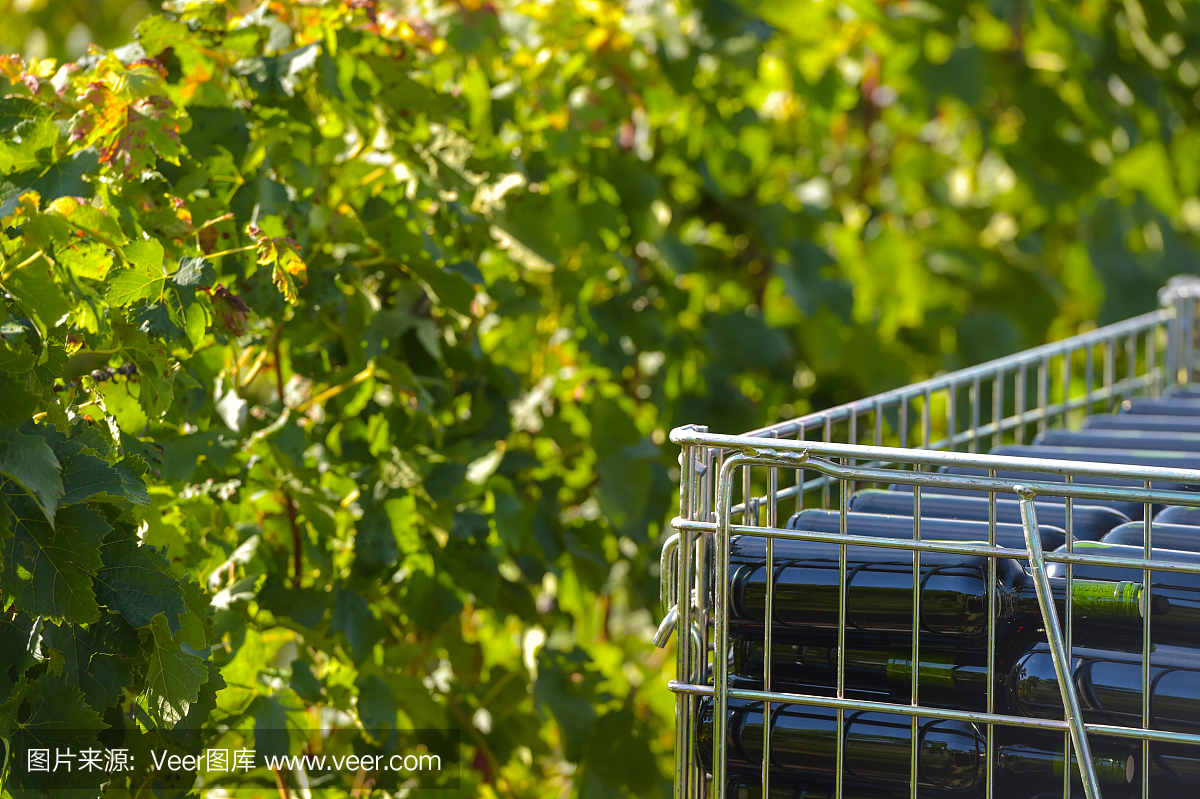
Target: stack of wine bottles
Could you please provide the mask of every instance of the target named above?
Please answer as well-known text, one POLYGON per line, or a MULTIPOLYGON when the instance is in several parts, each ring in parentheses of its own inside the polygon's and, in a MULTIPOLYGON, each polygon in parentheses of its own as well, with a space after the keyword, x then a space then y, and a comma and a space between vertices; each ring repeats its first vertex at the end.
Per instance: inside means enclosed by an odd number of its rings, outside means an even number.
MULTIPOLYGON (((1023 716, 1061 720, 1064 708, 1032 578, 1018 559, 922 552, 915 578, 912 551, 862 546, 845 547, 844 608, 841 545, 776 539, 769 572, 766 538, 742 535, 731 543, 729 596, 730 678, 734 687, 764 688, 766 624, 771 624, 770 690, 830 697, 837 695, 840 627, 844 624, 842 661, 844 697, 1023 716), (766 617, 768 580, 773 586, 770 620, 766 617), (914 632, 920 633, 915 666, 914 632)), ((1149 728, 1200 734, 1200 574, 1154 570, 1146 592, 1141 570, 1076 564, 1069 582, 1060 563, 1047 569, 1060 620, 1066 619, 1069 589, 1073 679, 1085 722, 1142 727, 1144 619, 1150 616, 1149 728)), ((1065 779, 1064 735, 997 725, 989 750, 985 729, 974 723, 928 717, 910 716, 846 710, 843 715, 841 770, 844 797, 908 797, 914 773, 921 797, 983 798, 990 757, 994 796, 1028 799, 1084 793, 1072 756, 1073 778, 1065 779)), ((753 799, 760 796, 765 723, 770 726, 771 799, 824 799, 834 795, 838 765, 838 711, 813 705, 773 703, 767 720, 761 702, 730 699, 727 731, 728 796, 753 799)), ((1200 395, 1181 392, 1166 398, 1127 401, 1117 414, 1090 417, 1080 431, 1049 430, 1027 445, 996 446, 991 453, 1014 456, 1200 469, 1200 395)), ((1200 747, 1152 742, 1147 775, 1138 740, 1090 736, 1093 765, 1105 798, 1140 796, 1143 778, 1158 799, 1200 795, 1200 747)), ((1062 498, 1044 497, 1035 502, 1042 543, 1047 552, 1065 546, 1069 526, 1075 552, 1144 558, 1145 505, 1135 502, 1075 500, 1069 512, 1062 498)), ((919 500, 921 540, 988 542, 993 513, 997 546, 1026 549, 1018 500, 964 491, 923 489, 919 500)), ((913 538, 915 501, 911 486, 894 486, 889 490, 862 490, 849 498, 845 532, 866 537, 913 538)), ((1200 507, 1152 507, 1153 558, 1200 563, 1200 507)), ((788 528, 825 534, 842 530, 841 512, 805 509, 788 520, 788 528)), ((698 715, 698 756, 710 765, 713 751, 713 708, 708 702, 698 715)), ((1063 478, 1041 473, 999 472, 1002 477, 1046 481, 1063 478)), ((1132 481, 1084 477, 1075 483, 1138 485, 1132 481)), ((982 474, 966 467, 948 467, 946 473, 982 474)), ((1200 490, 1200 485, 1155 485, 1180 490, 1200 490)))

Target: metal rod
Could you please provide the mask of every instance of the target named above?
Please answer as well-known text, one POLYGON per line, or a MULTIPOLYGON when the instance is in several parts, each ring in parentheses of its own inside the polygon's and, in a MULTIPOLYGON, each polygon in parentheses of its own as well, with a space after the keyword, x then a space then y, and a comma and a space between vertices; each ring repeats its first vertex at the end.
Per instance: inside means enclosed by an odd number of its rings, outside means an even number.
MULTIPOLYGON (((769 692, 730 688, 728 692, 730 698, 758 701, 770 700, 775 702, 910 716, 916 715, 929 718, 1011 726, 1050 731, 1064 731, 1068 729, 1066 721, 927 707, 914 708, 910 705, 859 699, 842 699, 797 693, 769 692)), ((1200 745, 1200 734, 1180 733, 1089 723, 1080 725, 1088 734, 1191 745, 1200 745)), ((677 693, 686 693, 698 696, 716 696, 714 686, 668 681, 668 688, 677 693)))
POLYGON ((1082 727, 1082 715, 1071 671, 1070 653, 1066 651, 1050 585, 1036 517, 1035 494, 1021 486, 1018 490, 1031 573, 1044 622, 1068 725, 1087 799, 1102 799, 1086 733, 1082 727))

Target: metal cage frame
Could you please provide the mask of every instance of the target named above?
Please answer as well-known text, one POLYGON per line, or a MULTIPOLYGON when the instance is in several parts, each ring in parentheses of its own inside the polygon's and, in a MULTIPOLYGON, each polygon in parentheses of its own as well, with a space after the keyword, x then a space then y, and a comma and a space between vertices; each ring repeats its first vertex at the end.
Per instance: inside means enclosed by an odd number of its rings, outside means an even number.
MULTIPOLYGON (((1089 734, 1141 741, 1141 797, 1148 799, 1151 741, 1200 745, 1200 735, 1150 730, 1151 613, 1142 615, 1142 727, 1084 723, 1071 673, 1072 565, 1090 564, 1141 570, 1143 594, 1148 596, 1151 570, 1200 573, 1200 564, 1152 560, 1151 503, 1200 506, 1200 493, 1153 487, 1155 482, 1200 484, 1200 471, 977 454, 982 444, 1022 443, 1031 426, 1041 433, 1057 418, 1064 425, 1138 395, 1159 396, 1165 388, 1191 385, 1196 372, 1198 276, 1178 276, 1158 293, 1161 309, 1054 343, 737 436, 710 433, 705 426, 687 425, 671 431, 670 439, 680 446, 680 511, 662 551, 661 591, 665 615, 654 642, 665 647, 673 630, 688 631, 676 637, 677 678, 668 683, 676 698, 675 798, 680 799, 726 799, 727 702, 732 698, 764 702, 764 720, 775 702, 837 709, 835 796, 842 798, 846 711, 873 710, 912 718, 909 794, 917 799, 918 717, 966 721, 987 727, 986 798, 994 797, 994 728, 996 724, 1062 732, 1066 759, 1074 753, 1087 799, 1100 799, 1101 792, 1089 753, 1089 734), (767 539, 766 620, 774 616, 774 541, 782 539, 841 544, 836 697, 772 691, 770 656, 764 657, 762 690, 738 689, 729 684, 728 594, 730 537, 748 533, 767 539), (919 704, 920 559, 922 551, 987 556, 989 565, 986 712, 951 710, 919 704), (911 550, 914 580, 910 704, 845 698, 847 594, 846 545, 911 550), (1061 720, 1002 715, 996 712, 996 558, 1028 560, 1065 708, 1061 720), (1073 552, 1072 501, 1092 498, 1145 503, 1144 555, 1141 559, 1101 557, 1073 552), (966 489, 990 496, 988 545, 921 540, 920 492, 939 488, 966 489), (913 486, 914 532, 912 540, 855 536, 847 533, 847 498, 859 483, 899 483, 913 486), (1044 553, 1037 525, 1034 497, 1065 498, 1067 551, 1044 553), (826 534, 780 529, 783 501, 840 511, 840 532, 826 534), (1027 549, 996 547, 996 495, 1019 498, 1027 549), (703 696, 714 702, 711 782, 696 753, 697 705, 703 696), (1046 571, 1050 563, 1065 563, 1067 600, 1061 629, 1046 571), (1063 482, 997 478, 1001 470, 1065 476, 1063 482), (1125 478, 1142 484, 1128 487, 1075 483, 1083 477, 1125 478), (936 468, 951 465, 987 470, 988 477, 939 473, 936 468)), ((770 723, 763 723, 762 797, 770 796, 770 723)), ((1063 768, 1063 796, 1071 796, 1071 770, 1063 768)), ((772 623, 764 624, 765 652, 772 652, 772 623)))

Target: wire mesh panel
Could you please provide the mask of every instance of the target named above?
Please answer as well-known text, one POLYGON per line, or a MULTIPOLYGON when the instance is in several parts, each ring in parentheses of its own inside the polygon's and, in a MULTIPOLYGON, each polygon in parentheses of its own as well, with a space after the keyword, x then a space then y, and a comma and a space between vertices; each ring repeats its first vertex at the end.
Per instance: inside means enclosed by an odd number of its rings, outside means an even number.
POLYGON ((1152 518, 1158 506, 1200 506, 1200 459, 1123 459, 1119 453, 1046 445, 1048 435, 1147 396, 1186 396, 1194 374, 1196 280, 1176 278, 1159 294, 1164 309, 1062 341, 740 436, 717 435, 700 426, 678 427, 670 437, 682 446, 680 510, 662 559, 664 618, 654 641, 662 647, 676 629, 676 797, 836 797, 1151 796, 1152 783, 1172 792, 1200 771, 1200 740, 1200 718, 1155 707, 1151 699, 1183 679, 1200 681, 1200 662, 1179 666, 1172 653, 1190 646, 1200 625, 1200 554, 1154 551, 1152 518), (1104 514, 1141 520, 1140 547, 1096 545, 1089 526, 1104 514), (947 526, 938 513, 971 496, 986 498, 986 514, 947 526), (872 505, 911 516, 864 517, 853 507, 872 505), (1076 684, 1119 697, 1104 705, 1076 684), (1080 683, 1084 665, 1109 683, 1080 683), (1112 659, 1087 654, 1116 648, 1112 659))

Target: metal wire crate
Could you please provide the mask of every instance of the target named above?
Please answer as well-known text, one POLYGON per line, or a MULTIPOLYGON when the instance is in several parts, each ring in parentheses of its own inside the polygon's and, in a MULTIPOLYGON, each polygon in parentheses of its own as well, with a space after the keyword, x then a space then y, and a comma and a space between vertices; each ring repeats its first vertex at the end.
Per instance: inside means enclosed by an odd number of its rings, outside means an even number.
MULTIPOLYGON (((918 718, 952 719, 987 727, 986 797, 994 797, 993 733, 999 724, 1062 733, 1065 757, 1076 758, 1087 799, 1099 799, 1101 791, 1089 754, 1089 735, 1140 740, 1142 798, 1150 797, 1150 742, 1200 745, 1200 736, 1150 729, 1151 613, 1142 616, 1142 727, 1084 723, 1070 669, 1072 567, 1087 564, 1141 569, 1143 595, 1150 595, 1150 570, 1200 573, 1200 564, 1152 561, 1151 504, 1200 506, 1200 493, 1155 487, 1155 483, 1200 484, 1200 471, 977 454, 1003 443, 1021 443, 1050 426, 1074 427, 1089 414, 1111 411, 1125 399, 1189 385, 1196 374, 1198 277, 1178 276, 1159 292, 1160 310, 1041 347, 738 436, 714 434, 692 424, 672 430, 671 440, 681 446, 680 511, 662 551, 662 600, 666 613, 654 642, 664 647, 673 630, 686 631, 676 637, 677 679, 669 683, 676 696, 675 795, 677 799, 724 798, 726 790, 727 703, 732 698, 764 702, 764 721, 773 702, 819 706, 837 711, 835 796, 843 795, 846 714, 866 710, 909 716, 912 722, 909 795, 917 798, 918 718), (731 535, 763 536, 767 541, 766 621, 772 620, 775 587, 773 543, 780 539, 841 544, 836 697, 772 691, 770 654, 764 658, 763 691, 729 685, 729 552, 731 535), (989 559, 986 713, 922 706, 918 687, 921 605, 919 562, 923 552, 986 555, 989 559), (848 699, 845 694, 847 593, 846 546, 850 544, 913 551, 911 703, 906 704, 848 699), (1061 720, 1020 717, 996 713, 996 562, 1000 557, 1029 562, 1065 708, 1061 720), (847 499, 857 487, 874 484, 910 484, 917 509, 922 491, 966 490, 990 497, 989 545, 921 541, 921 513, 914 514, 914 539, 871 538, 847 534, 847 499), (1143 559, 1101 557, 1073 551, 1072 502, 1099 499, 1145 503, 1145 549, 1143 559), (1044 553, 1036 521, 1035 497, 1061 497, 1066 507, 1067 551, 1044 553), (996 496, 1020 499, 1026 550, 996 547, 996 496), (840 510, 840 532, 827 534, 781 529, 781 513, 813 507, 840 510), (696 739, 697 705, 706 696, 714 703, 711 777, 698 761, 696 739), (1061 628, 1045 570, 1050 563, 1065 563, 1067 604, 1061 628), (1063 476, 1062 482, 1006 479, 995 475, 1004 470, 1063 476), (1094 485, 1076 480, 1096 477, 1135 479, 1141 486, 1094 485), (950 465, 988 470, 980 477, 940 473, 937 468, 950 465)), ((769 757, 763 757, 761 796, 770 796, 769 757)), ((771 753, 771 724, 763 722, 763 752, 771 753)), ((1071 770, 1063 767, 1063 796, 1071 796, 1071 770)), ((765 623, 765 653, 772 653, 772 623, 765 623)))

